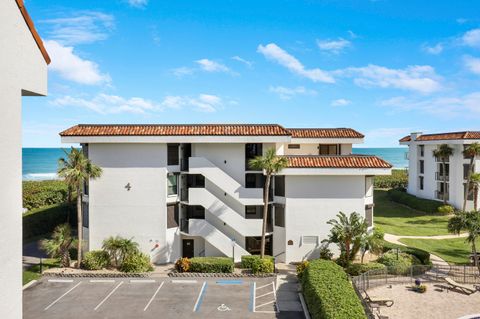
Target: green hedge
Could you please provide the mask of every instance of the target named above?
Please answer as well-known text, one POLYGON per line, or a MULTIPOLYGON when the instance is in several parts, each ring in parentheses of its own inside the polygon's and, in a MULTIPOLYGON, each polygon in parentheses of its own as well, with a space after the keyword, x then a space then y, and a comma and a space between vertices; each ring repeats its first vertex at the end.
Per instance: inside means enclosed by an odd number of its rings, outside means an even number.
POLYGON ((357 276, 363 273, 371 270, 384 269, 386 265, 376 262, 371 262, 362 264, 355 263, 357 264, 351 264, 345 269, 348 274, 352 276, 357 276))
POLYGON ((374 181, 374 186, 377 188, 406 188, 408 184, 408 171, 401 169, 393 169, 391 175, 381 175, 375 176, 374 181))
POLYGON ((23 207, 29 210, 51 205, 63 203, 67 201, 68 191, 66 183, 64 181, 56 180, 50 180, 46 181, 23 181, 23 207))
POLYGON ((431 264, 430 259, 430 253, 424 250, 412 247, 404 246, 391 243, 384 241, 382 245, 383 247, 383 252, 388 252, 386 251, 397 249, 397 248, 402 252, 415 256, 420 262, 421 264, 425 265, 429 265, 431 264))
POLYGON ((154 269, 151 263, 149 256, 141 252, 137 252, 132 254, 127 255, 120 266, 120 271, 128 273, 141 273, 153 271, 154 269))
POLYGON ((395 189, 390 189, 387 193, 390 200, 403 204, 417 210, 433 214, 437 212, 439 207, 443 205, 442 202, 438 201, 431 200, 419 198, 405 192, 401 190, 395 189))
POLYGON ((74 205, 60 204, 56 204, 54 205, 32 210, 23 215, 23 238, 28 241, 30 238, 51 233, 57 225, 65 223, 69 221, 72 226, 76 226, 76 210, 74 205))
MULTIPOLYGON (((250 269, 252 269, 253 264, 259 260, 260 260, 260 255, 245 255, 241 257, 241 268, 250 269)), ((265 255, 264 258, 268 259, 272 259, 271 260, 273 264, 275 262, 275 258, 272 256, 265 255)))
POLYGON ((82 268, 88 270, 101 270, 110 266, 110 258, 109 254, 105 251, 101 250, 94 250, 86 253, 82 261, 82 268))
POLYGON ((190 267, 189 272, 210 273, 232 273, 234 268, 234 264, 232 259, 227 257, 195 257, 190 259, 190 267))
POLYGON ((312 319, 360 319, 367 318, 361 303, 345 271, 333 261, 323 260, 314 260, 309 263, 302 276, 301 280, 303 293, 312 319))
POLYGON ((386 266, 388 269, 389 274, 405 275, 410 273, 410 269, 412 265, 417 265, 421 262, 413 255, 401 252, 397 255, 396 251, 391 250, 380 257, 377 261, 382 264, 386 266))

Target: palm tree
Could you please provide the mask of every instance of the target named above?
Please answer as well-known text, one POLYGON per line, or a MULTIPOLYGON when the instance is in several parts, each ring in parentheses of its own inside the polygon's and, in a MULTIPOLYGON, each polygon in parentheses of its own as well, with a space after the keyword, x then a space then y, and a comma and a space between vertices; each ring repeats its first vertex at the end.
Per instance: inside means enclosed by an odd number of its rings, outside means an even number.
POLYGON ((265 239, 267 219, 269 198, 269 192, 271 180, 271 177, 279 172, 288 165, 288 161, 286 157, 281 156, 277 156, 274 148, 269 148, 266 152, 264 156, 258 156, 254 158, 249 161, 249 165, 254 169, 259 169, 263 170, 266 176, 263 188, 263 201, 264 205, 263 210, 263 223, 262 227, 261 248, 261 258, 263 258, 265 254, 265 239))
POLYGON ((464 212, 466 209, 466 205, 471 183, 471 177, 474 172, 475 168, 474 167, 474 162, 477 156, 480 156, 480 144, 478 143, 471 143, 463 152, 464 156, 470 158, 470 161, 468 173, 466 186, 464 191, 464 195, 463 210, 464 212))
POLYGON ((480 173, 472 173, 470 177, 470 183, 473 187, 473 196, 474 206, 474 210, 477 211, 478 203, 478 196, 480 185, 480 173))
POLYGON ((443 199, 444 205, 447 205, 447 194, 446 165, 447 160, 452 154, 453 156, 453 148, 450 147, 446 144, 441 144, 437 150, 436 148, 433 152, 433 156, 440 159, 442 163, 443 169, 442 173, 443 187, 443 199))
POLYGON ((81 150, 72 147, 69 153, 65 150, 66 158, 60 158, 58 162, 59 166, 58 171, 58 175, 64 178, 66 183, 76 190, 77 196, 77 222, 78 242, 77 246, 78 250, 77 257, 77 266, 79 269, 82 258, 82 242, 83 238, 82 231, 82 192, 84 183, 89 180, 98 178, 101 176, 102 172, 101 168, 92 163, 84 154, 81 150))
POLYGON ((115 267, 120 267, 126 257, 132 254, 139 252, 138 243, 134 242, 133 238, 129 239, 123 238, 119 236, 114 237, 112 236, 103 241, 102 248, 104 250, 107 252, 115 267))
POLYGON ((466 236, 466 241, 471 244, 473 253, 475 266, 480 269, 477 256, 476 241, 480 233, 480 213, 476 211, 467 212, 461 211, 459 212, 455 212, 455 215, 449 220, 448 225, 448 231, 455 234, 459 234, 463 231, 469 232, 467 238, 466 236))
POLYGON ((383 247, 382 243, 383 243, 382 238, 378 236, 379 235, 374 232, 370 233, 371 234, 366 233, 361 236, 360 244, 361 256, 361 262, 363 265, 365 253, 368 251, 375 254, 381 253, 383 247))
POLYGON ((326 241, 337 244, 340 248, 341 254, 340 260, 345 262, 345 266, 349 264, 355 257, 362 245, 362 238, 367 232, 368 226, 365 220, 357 212, 353 212, 349 217, 342 212, 337 213, 337 219, 331 219, 326 223, 332 226, 329 237, 326 241))
POLYGON ((52 235, 52 239, 43 239, 40 243, 41 248, 52 258, 60 258, 61 266, 64 267, 70 267, 70 258, 69 251, 74 245, 74 240, 71 234, 71 227, 67 224, 62 224, 55 227, 52 235))

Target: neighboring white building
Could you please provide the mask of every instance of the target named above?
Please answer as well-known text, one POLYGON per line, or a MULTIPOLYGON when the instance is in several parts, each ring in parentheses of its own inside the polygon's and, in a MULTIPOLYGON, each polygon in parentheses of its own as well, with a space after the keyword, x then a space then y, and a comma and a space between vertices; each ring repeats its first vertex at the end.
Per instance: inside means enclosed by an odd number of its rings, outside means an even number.
POLYGON ((0 147, 1 151, 0 162, 1 187, 0 196, 1 235, 0 240, 0 282, 2 286, 0 293, 0 318, 22 318, 22 310, 22 189, 21 185, 22 179, 22 133, 21 128, 22 96, 47 95, 47 65, 50 60, 27 12, 21 0, 1 0, 0 5, 0 46, 1 50, 0 69, 0 107, 1 111, 0 122, 0 147))
MULTIPOLYGON (((463 208, 464 194, 470 159, 463 156, 463 150, 470 144, 476 142, 480 142, 480 132, 465 131, 467 132, 460 132, 429 134, 414 133, 399 140, 401 145, 408 145, 409 149, 408 155, 409 161, 408 193, 423 198, 442 201, 444 197, 442 196, 447 196, 448 203, 459 209, 463 208), (453 154, 448 160, 444 168, 440 159, 433 157, 433 151, 438 148, 441 144, 446 144, 453 149, 453 154), (445 190, 442 175, 445 170, 447 177, 447 185, 445 190)), ((473 194, 472 191, 467 201, 467 210, 473 209, 473 194)), ((475 172, 480 172, 479 159, 476 159, 474 163, 475 172)))
POLYGON ((263 202, 262 196, 263 174, 248 167, 248 160, 263 153, 269 148, 275 148, 278 155, 286 155, 290 165, 274 178, 268 222, 267 253, 284 262, 298 261, 318 256, 319 245, 329 232, 328 220, 334 218, 339 211, 346 213, 358 212, 373 225, 373 176, 390 174, 392 165, 375 156, 351 155, 352 144, 363 142, 363 135, 351 129, 286 129, 279 125, 77 125, 60 133, 63 143, 80 143, 89 158, 103 169, 102 177, 89 183, 85 189, 84 202, 84 227, 89 250, 99 249, 105 238, 114 234, 134 239, 155 263, 173 262, 181 256, 231 256, 234 245, 236 261, 243 255, 259 253, 263 202))

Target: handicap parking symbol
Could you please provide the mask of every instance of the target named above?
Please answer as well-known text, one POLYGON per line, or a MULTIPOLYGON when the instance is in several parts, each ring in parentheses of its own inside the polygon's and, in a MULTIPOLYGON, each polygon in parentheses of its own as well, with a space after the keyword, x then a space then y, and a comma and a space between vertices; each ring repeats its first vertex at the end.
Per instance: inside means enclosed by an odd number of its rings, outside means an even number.
POLYGON ((217 310, 221 312, 230 311, 231 309, 227 306, 225 304, 221 304, 218 308, 217 306, 217 310))

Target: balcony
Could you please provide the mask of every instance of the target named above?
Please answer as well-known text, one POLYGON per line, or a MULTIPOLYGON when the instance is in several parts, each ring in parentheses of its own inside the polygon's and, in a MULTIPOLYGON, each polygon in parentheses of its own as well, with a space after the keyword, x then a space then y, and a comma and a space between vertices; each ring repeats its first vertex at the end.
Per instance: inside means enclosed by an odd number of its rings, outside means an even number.
POLYGON ((445 177, 445 179, 448 183, 449 181, 449 174, 448 174, 444 177, 442 173, 441 172, 437 172, 436 171, 435 176, 436 181, 441 181, 443 182, 445 177))
POLYGON ((443 163, 441 162, 445 161, 445 163, 449 163, 449 159, 451 158, 447 157, 443 158, 444 157, 435 157, 435 161, 439 163, 443 163))
POLYGON ((449 200, 449 194, 447 193, 442 192, 438 191, 436 191, 435 194, 435 198, 439 200, 449 200))

